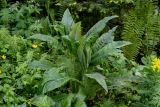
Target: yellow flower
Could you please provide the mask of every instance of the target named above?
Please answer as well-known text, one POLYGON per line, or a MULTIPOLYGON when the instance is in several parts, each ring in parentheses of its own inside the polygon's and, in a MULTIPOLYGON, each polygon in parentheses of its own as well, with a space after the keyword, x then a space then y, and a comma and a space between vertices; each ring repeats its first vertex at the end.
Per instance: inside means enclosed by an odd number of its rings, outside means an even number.
POLYGON ((34 49, 38 47, 36 44, 32 44, 32 48, 34 48, 34 49))
POLYGON ((155 70, 160 71, 160 59, 158 58, 154 58, 152 62, 152 66, 153 70, 155 70))
POLYGON ((7 58, 5 57, 7 56, 3 55, 0 57, 4 60, 7 58))

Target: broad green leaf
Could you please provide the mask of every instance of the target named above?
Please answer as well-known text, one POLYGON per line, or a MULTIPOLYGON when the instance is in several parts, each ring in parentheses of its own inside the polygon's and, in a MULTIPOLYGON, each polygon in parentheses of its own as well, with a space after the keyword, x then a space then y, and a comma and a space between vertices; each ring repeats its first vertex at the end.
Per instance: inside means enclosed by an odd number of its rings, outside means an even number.
POLYGON ((74 24, 74 22, 70 12, 69 13, 69 9, 66 9, 63 15, 62 19, 61 23, 62 21, 62 24, 64 24, 66 31, 69 32, 71 28, 72 24, 74 24))
POLYGON ((79 22, 75 24, 72 26, 72 29, 69 35, 72 40, 78 41, 81 36, 81 23, 79 22))
POLYGON ((118 49, 131 44, 131 42, 125 41, 115 41, 106 45, 108 46, 106 47, 110 48, 114 48, 118 49))
POLYGON ((54 107, 55 103, 51 98, 45 95, 41 95, 39 96, 35 96, 35 97, 31 99, 31 104, 32 104, 38 107, 54 107))
POLYGON ((52 42, 56 39, 55 38, 47 35, 41 34, 35 34, 31 36, 27 39, 35 39, 48 42, 50 43, 54 43, 52 42))
POLYGON ((85 75, 90 78, 95 80, 104 88, 107 93, 108 91, 107 86, 105 81, 105 77, 99 73, 95 72, 97 73, 85 74, 85 75))
POLYGON ((96 52, 92 55, 92 63, 100 59, 103 59, 109 56, 110 55, 114 55, 118 54, 122 52, 120 49, 121 47, 131 44, 130 42, 124 41, 115 41, 107 44, 102 48, 96 52))
POLYGON ((112 54, 121 52, 122 51, 118 48, 120 48, 124 46, 131 44, 130 42, 122 41, 117 41, 109 43, 95 53, 92 57, 102 55, 102 56, 105 55, 112 55, 112 54))
POLYGON ((30 69, 39 68, 43 70, 48 70, 52 68, 53 68, 53 63, 47 60, 38 60, 40 61, 35 60, 29 64, 29 67, 30 69))
POLYGON ((43 79, 44 79, 42 84, 43 86, 43 93, 45 93, 53 90, 62 86, 70 80, 72 78, 67 77, 69 76, 64 73, 59 73, 59 69, 58 68, 54 68, 50 70, 49 70, 44 73, 44 75, 43 79))
POLYGON ((106 17, 101 20, 94 25, 86 34, 85 36, 88 36, 92 34, 93 35, 95 35, 101 32, 105 27, 107 22, 112 19, 117 17, 119 17, 115 15, 113 16, 106 17))
POLYGON ((114 36, 113 35, 117 27, 118 26, 114 27, 106 33, 102 34, 102 36, 101 36, 97 39, 95 44, 93 46, 93 50, 96 51, 97 51, 103 47, 108 43, 112 42, 114 38, 114 36))

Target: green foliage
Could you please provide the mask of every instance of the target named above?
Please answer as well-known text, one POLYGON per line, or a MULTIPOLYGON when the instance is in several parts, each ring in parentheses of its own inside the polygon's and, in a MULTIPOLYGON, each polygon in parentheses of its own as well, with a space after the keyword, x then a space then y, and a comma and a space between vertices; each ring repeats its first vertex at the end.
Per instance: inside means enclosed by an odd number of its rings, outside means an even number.
POLYGON ((55 105, 55 103, 50 97, 43 95, 39 96, 35 96, 32 100, 31 98, 31 103, 36 106, 39 107, 54 107, 55 105))
POLYGON ((153 5, 151 1, 138 1, 134 10, 129 11, 128 15, 125 17, 124 26, 124 30, 122 36, 123 39, 132 43, 132 45, 125 47, 124 52, 127 58, 131 59, 136 58, 137 55, 139 54, 148 55, 152 53, 155 49, 155 47, 159 42, 159 37, 160 39, 159 33, 160 33, 158 29, 159 29, 159 19, 160 19, 158 15, 154 14, 154 10, 155 6, 153 5))
POLYGON ((102 75, 98 73, 93 73, 91 74, 86 74, 86 76, 92 79, 94 79, 104 88, 107 93, 108 91, 107 86, 105 81, 105 77, 102 75))
POLYGON ((6 107, 87 107, 147 107, 158 106, 159 96, 159 72, 154 71, 152 67, 152 57, 149 56, 142 59, 143 65, 140 65, 126 58, 123 53, 122 48, 127 56, 126 51, 127 47, 137 48, 137 51, 127 55, 131 56, 138 53, 140 49, 149 54, 152 47, 156 47, 159 42, 158 37, 159 39, 158 25, 159 17, 151 13, 154 7, 151 4, 139 5, 140 1, 125 0, 83 1, 68 0, 70 1, 60 0, 53 1, 49 0, 25 0, 14 3, 9 0, 0 1, 2 3, 0 13, 0 89, 0 105, 6 107), (124 14, 128 14, 131 16, 125 16, 124 29, 122 38, 130 41, 124 41, 119 38, 121 33, 123 16, 124 14), (127 5, 133 7, 129 10, 125 10, 127 5), (137 10, 141 8, 141 13, 137 10), (117 15, 112 14, 118 13, 119 19, 117 15), (128 40, 128 35, 131 36, 128 40), (148 9, 147 12, 143 10, 148 9), (124 12, 129 11, 129 13, 124 12))
POLYGON ((53 90, 60 87, 69 81, 71 78, 66 75, 68 74, 62 73, 58 73, 59 70, 55 68, 50 69, 52 70, 46 71, 44 74, 44 78, 43 76, 44 79, 42 84, 43 86, 43 93, 45 93, 53 90))
POLYGON ((109 0, 109 2, 120 3, 118 2, 122 3, 123 2, 128 3, 132 3, 134 1, 132 0, 109 0))
POLYGON ((110 17, 106 17, 97 23, 87 32, 86 36, 91 35, 95 35, 101 32, 105 27, 107 22, 112 19, 118 17, 116 16, 112 16, 110 17))

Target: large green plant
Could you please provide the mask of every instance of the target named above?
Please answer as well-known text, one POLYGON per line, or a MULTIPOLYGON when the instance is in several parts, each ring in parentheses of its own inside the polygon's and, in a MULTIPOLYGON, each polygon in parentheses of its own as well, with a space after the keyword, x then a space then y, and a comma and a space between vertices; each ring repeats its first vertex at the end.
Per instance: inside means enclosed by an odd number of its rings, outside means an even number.
MULTIPOLYGON (((87 95, 95 94, 98 88, 97 87, 101 86, 106 92, 108 91, 107 86, 105 79, 105 75, 104 77, 100 72, 96 72, 96 71, 95 67, 100 64, 101 64, 107 60, 109 56, 117 56, 121 55, 121 51, 120 48, 131 43, 123 41, 114 41, 114 39, 113 34, 117 27, 115 27, 110 30, 106 33, 100 35, 101 31, 105 28, 107 22, 112 19, 117 17, 118 16, 114 16, 106 17, 98 22, 83 36, 81 33, 81 24, 80 22, 76 23, 74 22, 68 9, 64 12, 64 14, 61 22, 64 26, 64 30, 59 34, 65 34, 60 36, 62 37, 58 38, 60 39, 63 47, 64 47, 62 51, 64 53, 58 58, 56 66, 52 69, 46 71, 44 75, 44 79, 42 85, 42 92, 45 93, 53 92, 58 88, 62 87, 62 86, 70 81, 69 86, 69 90, 70 88, 72 93, 79 93, 77 94, 72 94, 68 96, 67 97, 67 102, 62 100, 61 104, 66 107, 70 107, 73 103, 70 102, 75 102, 75 106, 81 106, 86 106, 84 102, 85 97, 87 95), (94 86, 92 92, 88 93, 89 86, 93 86, 94 81, 89 80, 91 79, 95 80, 98 84, 94 86), (80 98, 79 97, 83 95, 84 97, 80 98)), ((51 43, 53 42, 54 38, 46 35, 42 35, 41 34, 37 35, 34 35, 29 38, 32 39, 37 39, 51 43)))

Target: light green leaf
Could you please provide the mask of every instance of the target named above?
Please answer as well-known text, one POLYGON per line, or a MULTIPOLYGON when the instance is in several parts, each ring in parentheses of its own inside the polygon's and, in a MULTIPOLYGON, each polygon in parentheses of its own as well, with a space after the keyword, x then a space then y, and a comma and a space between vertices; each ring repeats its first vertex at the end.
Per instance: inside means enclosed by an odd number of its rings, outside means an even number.
POLYGON ((44 78, 42 85, 43 85, 43 93, 45 93, 53 90, 62 86, 66 83, 72 78, 68 77, 65 73, 59 73, 59 69, 55 68, 54 68, 50 70, 45 72, 44 75, 43 79, 44 78))
POLYGON ((84 46, 82 45, 81 44, 78 48, 77 53, 79 60, 81 64, 85 69, 86 67, 86 57, 84 51, 84 46))
POLYGON ((51 43, 53 43, 54 40, 55 42, 55 38, 47 35, 41 34, 35 34, 31 36, 27 39, 35 39, 48 42, 51 43))
POLYGON ((35 96, 35 97, 31 99, 31 104, 32 104, 38 107, 54 107, 55 103, 51 98, 45 95, 41 95, 39 96, 35 96))
POLYGON ((72 24, 74 24, 74 22, 70 12, 69 13, 69 9, 66 9, 63 15, 62 19, 61 23, 62 21, 62 24, 64 24, 66 31, 69 32, 71 28, 72 24))
POLYGON ((86 60, 86 66, 88 69, 89 65, 89 64, 91 61, 92 50, 90 46, 86 45, 85 48, 86 60))
POLYGON ((30 69, 39 68, 43 70, 48 70, 52 68, 53 68, 53 63, 47 60, 38 60, 40 61, 35 60, 29 64, 29 67, 30 69))
POLYGON ((115 41, 106 45, 108 46, 106 47, 110 48, 114 48, 119 49, 120 48, 131 44, 131 42, 125 41, 115 41))
POLYGON ((132 43, 124 41, 116 41, 114 42, 109 43, 102 48, 93 55, 92 57, 100 55, 104 56, 102 54, 106 55, 110 55, 114 53, 114 52, 118 52, 117 53, 122 51, 118 48, 120 48, 123 47, 132 43))
POLYGON ((92 34, 93 35, 95 35, 101 32, 105 27, 107 22, 112 19, 117 17, 119 17, 115 15, 113 16, 106 17, 101 20, 94 25, 86 34, 85 36, 88 36, 92 34))
POLYGON ((78 41, 81 36, 81 23, 79 22, 75 24, 72 26, 72 29, 69 35, 72 40, 78 41))
POLYGON ((104 88, 107 93, 108 91, 107 86, 105 81, 105 77, 99 73, 95 72, 97 73, 85 74, 85 75, 90 78, 95 80, 104 88))
POLYGON ((76 97, 76 102, 75 107, 87 107, 86 103, 84 102, 86 97, 82 91, 81 88, 80 88, 78 93, 77 93, 75 97, 76 97))
POLYGON ((96 52, 92 55, 92 63, 101 59, 104 59, 110 55, 114 55, 119 54, 123 51, 120 50, 121 47, 131 44, 130 42, 124 41, 114 41, 112 42, 107 44, 102 48, 96 52))
MULTIPOLYGON (((16 107, 26 107, 28 106, 24 103, 24 104, 19 105, 16 107)), ((14 106, 13 105, 13 107, 14 107, 14 106)))

